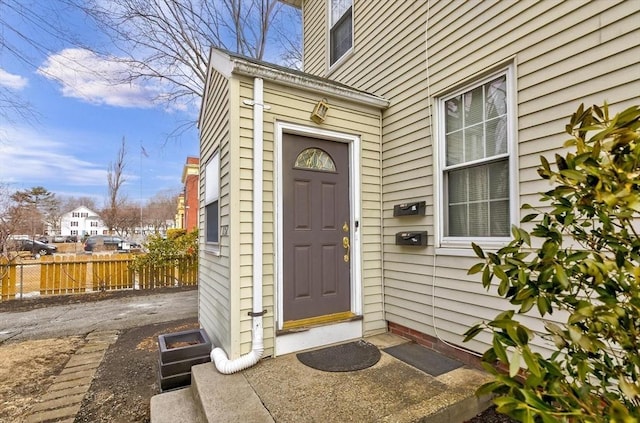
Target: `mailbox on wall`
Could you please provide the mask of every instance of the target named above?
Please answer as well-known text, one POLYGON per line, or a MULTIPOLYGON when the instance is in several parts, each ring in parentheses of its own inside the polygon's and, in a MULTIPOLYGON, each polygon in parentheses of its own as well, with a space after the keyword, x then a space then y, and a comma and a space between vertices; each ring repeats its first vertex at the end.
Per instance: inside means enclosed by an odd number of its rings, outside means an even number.
POLYGON ((427 246, 427 239, 428 235, 426 231, 415 231, 413 232, 400 232, 396 233, 396 245, 415 246, 427 246))
POLYGON ((394 206, 394 214, 393 212, 394 217, 399 216, 424 215, 426 210, 426 201, 421 201, 419 202, 415 202, 399 204, 394 206))

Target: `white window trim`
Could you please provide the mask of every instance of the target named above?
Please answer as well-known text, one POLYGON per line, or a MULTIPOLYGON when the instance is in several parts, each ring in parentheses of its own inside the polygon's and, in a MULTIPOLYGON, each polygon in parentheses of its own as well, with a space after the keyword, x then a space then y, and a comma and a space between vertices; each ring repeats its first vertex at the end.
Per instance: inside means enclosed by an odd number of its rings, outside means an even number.
POLYGON ((204 231, 205 251, 218 255, 220 251, 220 238, 221 234, 220 229, 220 159, 219 151, 216 151, 211 157, 204 167, 205 180, 204 217, 204 231), (217 200, 218 202, 218 242, 207 241, 208 220, 206 213, 207 206, 217 200), (215 183, 211 185, 212 177, 215 179, 215 183), (217 186, 217 192, 210 192, 210 188, 215 191, 217 186), (216 173, 210 176, 210 172, 216 173), (215 168, 210 168, 210 166, 215 166, 215 168))
POLYGON ((506 157, 509 161, 509 178, 510 182, 509 191, 509 206, 510 226, 519 223, 518 169, 517 164, 517 98, 516 93, 515 68, 512 63, 484 76, 473 79, 471 83, 467 83, 455 89, 434 97, 435 126, 434 130, 435 138, 433 144, 435 158, 434 162, 435 166, 434 182, 436 186, 435 211, 438 215, 435 221, 436 255, 476 256, 471 247, 472 241, 486 249, 497 249, 503 246, 511 240, 511 236, 505 237, 444 237, 445 222, 444 185, 445 153, 444 136, 445 124, 444 103, 446 99, 468 91, 475 87, 490 81, 503 74, 506 74, 507 98, 507 122, 508 140, 506 157))
POLYGON ((348 57, 352 55, 354 51, 355 39, 354 35, 355 29, 355 6, 354 4, 355 0, 352 0, 351 11, 351 27, 352 31, 351 38, 351 47, 339 58, 332 64, 331 61, 331 31, 332 27, 331 6, 331 0, 326 0, 327 7, 326 50, 327 73, 329 74, 347 60, 348 57))

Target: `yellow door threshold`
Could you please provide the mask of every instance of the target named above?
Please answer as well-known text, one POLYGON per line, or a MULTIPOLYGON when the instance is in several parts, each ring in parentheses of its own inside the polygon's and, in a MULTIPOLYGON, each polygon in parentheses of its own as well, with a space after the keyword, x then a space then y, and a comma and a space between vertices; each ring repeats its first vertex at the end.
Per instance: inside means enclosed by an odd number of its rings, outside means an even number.
POLYGON ((345 312, 336 313, 297 320, 284 321, 282 330, 277 333, 282 334, 304 331, 314 327, 330 324, 345 322, 362 319, 362 316, 355 315, 355 314, 349 311, 345 312))

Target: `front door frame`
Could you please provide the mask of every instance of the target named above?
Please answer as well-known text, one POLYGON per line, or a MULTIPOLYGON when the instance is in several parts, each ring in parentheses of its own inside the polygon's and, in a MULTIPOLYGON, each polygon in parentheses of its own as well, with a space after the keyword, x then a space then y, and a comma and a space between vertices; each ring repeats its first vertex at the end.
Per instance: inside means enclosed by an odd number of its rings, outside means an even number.
POLYGON ((351 312, 358 316, 362 315, 361 251, 360 180, 360 137, 356 135, 285 122, 277 121, 275 125, 275 139, 274 152, 275 158, 274 171, 276 179, 275 209, 276 213, 276 231, 275 235, 276 251, 275 263, 276 267, 276 312, 277 330, 282 330, 283 326, 283 206, 283 174, 282 169, 283 137, 284 133, 299 135, 312 138, 345 143, 349 145, 349 184, 351 255, 351 267, 350 271, 351 283, 351 312))

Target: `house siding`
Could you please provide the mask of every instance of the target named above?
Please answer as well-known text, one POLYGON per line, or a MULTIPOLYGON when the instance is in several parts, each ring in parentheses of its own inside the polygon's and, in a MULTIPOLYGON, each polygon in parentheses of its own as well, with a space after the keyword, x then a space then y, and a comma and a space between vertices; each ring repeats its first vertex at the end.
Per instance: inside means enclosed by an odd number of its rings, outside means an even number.
MULTIPOLYGON (((218 254, 204 243, 204 230, 201 236, 199 322, 212 338, 215 345, 224 348, 231 360, 250 351, 252 344, 252 320, 249 314, 253 307, 253 124, 254 77, 241 74, 221 74, 211 67, 199 125, 201 133, 201 161, 203 169, 216 151, 220 152, 220 225, 228 228, 228 236, 221 236, 218 254)), ((263 318, 265 356, 274 355, 277 324, 277 191, 276 124, 280 122, 353 135, 360 137, 360 186, 355 188, 361 192, 360 211, 360 229, 363 330, 366 335, 387 331, 383 313, 381 213, 381 116, 378 106, 365 106, 351 100, 285 85, 264 77, 263 166, 263 192, 262 275, 263 307, 267 311, 263 318), (331 108, 325 122, 318 126, 309 119, 316 102, 323 97, 327 98, 331 108)), ((204 203, 205 184, 203 171, 200 183, 200 226, 205 226, 204 203)))
MULTIPOLYGON (((382 293, 380 265, 381 257, 380 203, 380 115, 378 111, 364 108, 359 108, 336 99, 330 98, 331 109, 328 118, 322 125, 322 129, 343 132, 349 127, 349 134, 358 134, 361 138, 362 208, 361 235, 363 254, 362 272, 364 328, 365 333, 385 332, 386 326, 382 312, 382 293)), ((264 80, 264 103, 268 106, 264 113, 263 154, 263 271, 263 305, 267 312, 263 320, 265 355, 274 355, 274 344, 277 326, 276 255, 277 222, 276 201, 276 168, 275 145, 277 135, 275 131, 277 121, 308 126, 314 125, 309 118, 311 111, 319 99, 318 94, 283 86, 264 80)), ((239 109, 240 173, 239 194, 240 242, 239 248, 240 318, 240 354, 248 352, 251 347, 251 319, 248 315, 252 308, 252 239, 253 227, 252 222, 253 128, 253 111, 251 105, 244 105, 239 109)), ((240 102, 253 99, 253 79, 239 76, 240 102)))
MULTIPOLYGON (((467 276, 466 270, 478 261, 473 256, 434 249, 437 210, 434 159, 434 99, 507 63, 515 67, 518 204, 537 202, 537 193, 549 187, 536 174, 540 154, 550 157, 568 136, 562 132, 569 117, 582 102, 587 105, 608 102, 614 112, 640 102, 640 2, 486 1, 374 2, 354 0, 354 50, 340 65, 329 70, 326 63, 326 0, 306 0, 303 7, 305 27, 304 71, 329 78, 388 99, 391 106, 383 112, 382 146, 385 316, 388 321, 461 345, 463 332, 480 319, 489 319, 510 305, 483 290, 478 278, 467 276), (406 230, 426 230, 430 235, 427 249, 413 249, 394 245, 394 233, 406 230), (393 205, 413 200, 427 200, 426 216, 393 218, 393 205)), ((489 346, 489 336, 483 335, 464 346, 480 353, 489 346)), ((538 340, 541 349, 547 346, 538 340)))
MULTIPOLYGON (((215 346, 221 347, 228 351, 233 351, 232 333, 233 327, 237 325, 233 311, 232 270, 230 236, 220 236, 219 255, 213 253, 212 247, 205 244, 206 231, 200 230, 199 300, 199 317, 200 323, 210 337, 215 346)), ((222 75, 213 70, 209 74, 208 90, 203 107, 208 111, 200 121, 201 145, 200 157, 203 169, 217 150, 220 154, 220 186, 219 209, 220 224, 233 228, 231 213, 230 194, 232 189, 231 148, 231 138, 232 134, 230 121, 231 99, 231 83, 222 75)), ((205 216, 204 211, 205 189, 204 171, 200 179, 200 213, 199 218, 200 228, 205 228, 205 216)))

